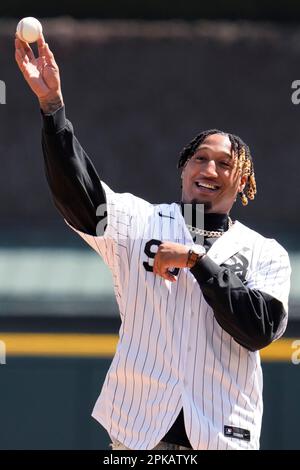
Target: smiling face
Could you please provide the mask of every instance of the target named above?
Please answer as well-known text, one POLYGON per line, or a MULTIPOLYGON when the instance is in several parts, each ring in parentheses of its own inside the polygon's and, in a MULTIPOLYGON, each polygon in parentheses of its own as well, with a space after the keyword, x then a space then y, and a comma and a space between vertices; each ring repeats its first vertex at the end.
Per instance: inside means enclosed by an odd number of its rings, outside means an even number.
POLYGON ((185 164, 182 171, 182 202, 187 203, 192 203, 192 202, 204 204, 206 212, 220 213, 224 214, 229 213, 236 199, 237 193, 243 191, 248 177, 242 176, 235 171, 234 158, 232 151, 232 146, 228 136, 220 134, 212 134, 205 138, 191 158, 185 164))

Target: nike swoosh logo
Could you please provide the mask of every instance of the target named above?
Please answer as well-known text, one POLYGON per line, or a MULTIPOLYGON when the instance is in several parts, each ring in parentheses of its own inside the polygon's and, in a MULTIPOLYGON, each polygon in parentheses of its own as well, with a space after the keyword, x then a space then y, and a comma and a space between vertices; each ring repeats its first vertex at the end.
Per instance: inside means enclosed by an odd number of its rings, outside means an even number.
POLYGON ((159 212, 158 215, 161 217, 169 218, 175 220, 175 219, 176 218, 169 215, 165 215, 161 213, 163 212, 159 212))

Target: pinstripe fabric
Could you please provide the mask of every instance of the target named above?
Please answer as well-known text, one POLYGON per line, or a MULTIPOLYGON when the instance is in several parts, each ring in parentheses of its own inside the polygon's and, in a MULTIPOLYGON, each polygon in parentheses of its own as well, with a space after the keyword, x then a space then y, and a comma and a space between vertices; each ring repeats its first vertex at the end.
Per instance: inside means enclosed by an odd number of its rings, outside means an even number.
MULTIPOLYGON (((145 268, 144 263, 152 264, 153 260, 145 252, 148 240, 170 240, 185 244, 193 244, 192 239, 177 204, 155 206, 130 194, 116 194, 103 183, 106 193, 108 208, 108 221, 105 235, 94 237, 78 232, 81 237, 101 256, 112 272, 115 292, 122 320, 116 353, 108 372, 99 398, 93 410, 93 417, 103 425, 113 439, 132 449, 152 449, 160 442, 174 422, 182 406, 184 410, 186 432, 194 449, 258 449, 262 415, 262 376, 259 353, 249 351, 238 344, 216 322, 212 309, 208 306, 194 277, 188 269, 180 269, 176 283, 163 280, 145 268), (224 424, 250 430, 251 437, 250 442, 224 436, 224 424)), ((207 255, 220 265, 238 252, 243 254, 249 262, 246 280, 249 287, 258 289, 271 295, 283 302, 287 313, 290 269, 287 253, 276 241, 267 239, 236 221, 232 228, 213 244, 207 255)))

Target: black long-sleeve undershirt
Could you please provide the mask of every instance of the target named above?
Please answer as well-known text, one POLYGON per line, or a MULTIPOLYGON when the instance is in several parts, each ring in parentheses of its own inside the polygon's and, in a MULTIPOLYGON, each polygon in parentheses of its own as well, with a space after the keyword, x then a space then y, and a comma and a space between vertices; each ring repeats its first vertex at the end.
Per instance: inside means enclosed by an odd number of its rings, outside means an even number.
POLYGON ((220 326, 232 336, 238 343, 251 351, 259 350, 267 346, 274 340, 284 318, 285 314, 283 306, 281 302, 270 295, 255 289, 248 288, 239 277, 226 266, 219 266, 207 256, 195 267, 190 270, 197 280, 199 284, 206 301, 213 309, 215 317, 220 326))
POLYGON ((98 206, 106 202, 105 194, 98 175, 92 163, 75 136, 71 122, 66 119, 65 114, 65 107, 50 115, 43 115, 44 125, 42 135, 42 144, 45 166, 46 177, 53 196, 54 204, 65 219, 75 228, 79 230, 92 235, 96 235, 96 226, 99 221, 96 212, 98 206))

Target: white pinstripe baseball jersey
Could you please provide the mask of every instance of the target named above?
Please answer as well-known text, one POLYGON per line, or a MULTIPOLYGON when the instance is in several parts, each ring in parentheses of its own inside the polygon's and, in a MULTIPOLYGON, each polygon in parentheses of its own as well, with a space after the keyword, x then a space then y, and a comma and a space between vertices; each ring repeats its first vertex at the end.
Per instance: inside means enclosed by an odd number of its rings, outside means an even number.
MULTIPOLYGON (((108 372, 99 398, 93 410, 93 417, 105 427, 112 438, 133 449, 151 449, 165 436, 183 406, 187 434, 194 449, 258 449, 262 415, 262 375, 259 352, 251 352, 240 345, 218 325, 214 317, 214 313, 203 297, 199 284, 188 269, 180 269, 176 283, 171 283, 153 274, 151 268, 158 241, 173 241, 184 244, 194 244, 177 203, 153 205, 130 194, 115 193, 102 183, 106 193, 108 217, 105 235, 93 237, 77 231, 82 238, 101 256, 112 272, 115 292, 122 320, 117 350, 108 372), (233 427, 247 431, 247 440, 229 436, 233 427), (223 432, 228 425, 229 433, 223 432)), ((267 239, 236 221, 232 228, 214 243, 207 254, 218 264, 222 264, 237 253, 241 253, 249 262, 246 278, 247 285, 269 294, 283 302, 286 313, 289 288, 290 267, 287 253, 275 240, 267 239)), ((284 332, 284 325, 278 337, 284 332)))

